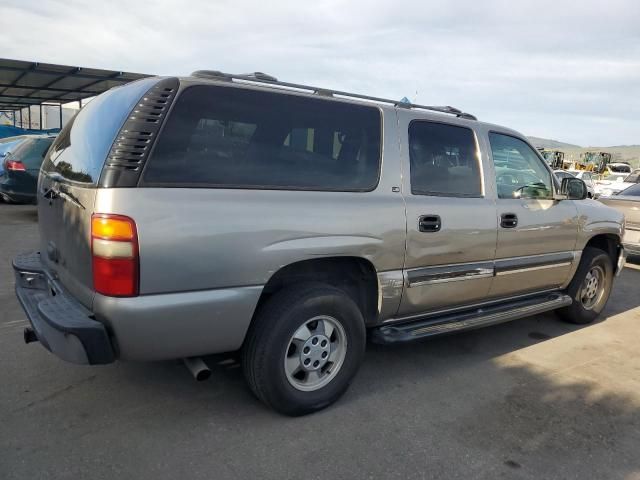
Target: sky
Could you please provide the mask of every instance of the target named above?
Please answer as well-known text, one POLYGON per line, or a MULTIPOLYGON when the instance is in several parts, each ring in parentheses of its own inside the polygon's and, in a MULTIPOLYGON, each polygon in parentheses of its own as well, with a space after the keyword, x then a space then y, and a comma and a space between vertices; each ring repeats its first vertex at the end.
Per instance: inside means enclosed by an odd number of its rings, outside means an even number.
POLYGON ((451 105, 476 115, 480 120, 501 124, 531 135, 587 146, 640 144, 640 1, 634 0, 529 1, 525 0, 361 1, 315 0, 311 2, 192 0, 187 2, 138 0, 116 1, 0 0, 0 57, 32 61, 165 75, 185 75, 202 68, 237 73, 263 71, 286 81, 398 99, 405 96, 417 104, 451 105))

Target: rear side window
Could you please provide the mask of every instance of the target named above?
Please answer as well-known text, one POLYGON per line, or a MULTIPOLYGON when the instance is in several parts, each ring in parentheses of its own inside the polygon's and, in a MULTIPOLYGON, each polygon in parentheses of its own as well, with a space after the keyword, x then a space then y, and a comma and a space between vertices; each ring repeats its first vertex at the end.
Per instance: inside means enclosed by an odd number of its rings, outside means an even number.
POLYGON ((413 194, 424 195, 468 197, 481 197, 481 177, 477 147, 474 132, 468 128, 447 124, 422 121, 415 121, 410 124, 409 131, 409 145, 411 190, 413 194))
POLYGON ((42 170, 48 174, 57 173, 65 180, 90 185, 98 181, 108 153, 118 132, 131 111, 143 94, 159 81, 156 77, 136 81, 121 87, 114 88, 98 96, 80 110, 65 126, 58 135, 44 161, 42 170))
POLYGON ((380 167, 381 117, 377 108, 306 97, 245 89, 213 86, 194 86, 185 90, 178 98, 143 174, 143 185, 172 186, 193 186, 231 188, 300 189, 338 191, 369 191, 377 185, 380 167))

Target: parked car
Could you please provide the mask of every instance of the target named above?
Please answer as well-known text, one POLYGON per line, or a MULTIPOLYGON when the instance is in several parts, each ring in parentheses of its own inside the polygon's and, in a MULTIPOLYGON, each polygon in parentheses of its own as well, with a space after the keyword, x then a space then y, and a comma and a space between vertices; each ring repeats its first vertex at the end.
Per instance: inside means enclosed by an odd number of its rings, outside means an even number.
POLYGON ((629 174, 612 174, 596 182, 596 191, 603 196, 607 196, 616 195, 631 186, 640 182, 640 169, 637 169, 629 174))
POLYGON ((0 178, 0 196, 6 201, 16 203, 36 203, 36 191, 39 171, 45 155, 55 137, 51 136, 29 135, 14 143, 10 151, 4 156, 2 161, 4 173, 0 178))
POLYGON ((591 172, 580 170, 555 170, 554 173, 559 180, 561 180, 564 178, 569 178, 574 177, 583 180, 587 188, 587 198, 597 198, 597 194, 595 190, 595 187, 593 179, 593 175, 591 172))
POLYGON ((601 202, 623 213, 626 221, 626 227, 623 239, 623 243, 626 250, 631 254, 640 255, 640 184, 636 183, 630 186, 616 195, 600 199, 601 202))
POLYGON ((183 359, 196 378, 207 377, 202 355, 239 351, 247 383, 258 398, 281 413, 298 415, 316 411, 334 402, 347 388, 363 360, 367 334, 380 343, 400 343, 502 322, 556 309, 568 322, 590 323, 602 312, 624 260, 622 214, 601 204, 581 201, 588 195, 583 181, 572 177, 558 181, 537 151, 517 131, 484 123, 452 107, 425 107, 280 82, 263 74, 236 76, 215 72, 197 72, 187 78, 147 78, 107 91, 85 106, 61 132, 46 157, 40 173, 38 210, 41 250, 15 258, 16 293, 31 322, 24 340, 37 341, 62 359, 83 364, 103 364, 121 360, 183 359), (500 158, 500 170, 494 169, 493 158, 500 158))

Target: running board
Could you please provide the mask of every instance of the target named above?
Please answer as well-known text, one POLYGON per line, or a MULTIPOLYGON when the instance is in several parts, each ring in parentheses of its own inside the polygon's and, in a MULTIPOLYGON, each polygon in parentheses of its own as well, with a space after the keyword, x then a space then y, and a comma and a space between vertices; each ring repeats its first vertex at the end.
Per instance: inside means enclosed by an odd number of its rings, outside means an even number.
POLYGON ((454 313, 434 318, 414 320, 410 322, 397 325, 387 325, 375 328, 372 333, 372 342, 385 344, 407 342, 428 337, 493 325, 545 312, 570 305, 572 301, 570 296, 560 293, 552 293, 508 302, 486 307, 454 313))

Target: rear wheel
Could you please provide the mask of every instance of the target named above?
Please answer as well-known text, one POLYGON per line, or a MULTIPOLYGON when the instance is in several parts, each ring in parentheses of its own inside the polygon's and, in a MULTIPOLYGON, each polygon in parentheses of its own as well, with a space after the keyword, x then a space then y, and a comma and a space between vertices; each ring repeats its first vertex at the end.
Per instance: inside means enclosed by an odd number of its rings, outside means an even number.
POLYGON ((557 312, 563 319, 569 322, 579 324, 587 324, 595 320, 604 308, 609 298, 613 282, 614 274, 612 260, 606 252, 594 247, 586 247, 583 253, 580 264, 567 290, 573 301, 572 305, 561 309, 557 312))
POLYGON ((366 335, 363 317, 357 306, 349 296, 341 290, 328 285, 313 283, 286 289, 276 294, 261 308, 248 333, 243 350, 243 365, 245 376, 250 387, 259 399, 279 412, 289 415, 302 415, 322 409, 335 401, 345 392, 360 366, 365 350, 366 335))

